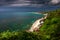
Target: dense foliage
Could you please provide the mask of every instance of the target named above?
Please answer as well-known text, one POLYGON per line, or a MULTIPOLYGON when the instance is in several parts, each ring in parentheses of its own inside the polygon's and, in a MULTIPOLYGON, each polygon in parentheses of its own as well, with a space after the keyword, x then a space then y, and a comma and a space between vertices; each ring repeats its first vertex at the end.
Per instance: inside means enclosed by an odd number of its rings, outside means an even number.
POLYGON ((44 24, 40 30, 46 34, 44 35, 48 35, 50 38, 50 40, 59 40, 60 38, 60 10, 55 10, 53 11, 47 12, 48 14, 48 18, 46 19, 44 24))
POLYGON ((41 27, 39 32, 32 32, 34 33, 24 31, 20 32, 22 31, 18 32, 8 32, 10 31, 0 33, 0 40, 60 40, 60 10, 56 10, 52 11, 46 12, 43 13, 48 13, 48 17, 45 21, 45 22, 42 27, 41 27))

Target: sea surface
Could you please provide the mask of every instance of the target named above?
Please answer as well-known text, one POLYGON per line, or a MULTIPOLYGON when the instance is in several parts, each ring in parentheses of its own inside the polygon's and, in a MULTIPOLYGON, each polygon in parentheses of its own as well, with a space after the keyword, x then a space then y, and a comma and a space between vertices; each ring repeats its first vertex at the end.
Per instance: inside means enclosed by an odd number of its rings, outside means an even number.
POLYGON ((60 4, 58 5, 50 5, 38 6, 33 7, 35 6, 0 6, 0 12, 12 12, 10 11, 15 12, 34 12, 45 11, 49 11, 57 9, 60 9, 60 4))
POLYGON ((0 15, 0 31, 4 31, 8 30, 13 31, 18 31, 25 30, 30 28, 33 22, 34 22, 38 19, 44 16, 42 15, 44 14, 40 14, 36 12, 1 12, 0 15))
POLYGON ((37 12, 44 11, 49 11, 53 10, 58 9, 60 8, 60 5, 48 6, 50 5, 45 5, 41 7, 36 6, 38 7, 23 6, 23 7, 16 6, 15 8, 14 6, 10 7, 6 6, 0 6, 0 32, 9 30, 12 31, 18 31, 25 30, 29 29, 36 20, 39 19, 44 16, 44 15, 37 12))

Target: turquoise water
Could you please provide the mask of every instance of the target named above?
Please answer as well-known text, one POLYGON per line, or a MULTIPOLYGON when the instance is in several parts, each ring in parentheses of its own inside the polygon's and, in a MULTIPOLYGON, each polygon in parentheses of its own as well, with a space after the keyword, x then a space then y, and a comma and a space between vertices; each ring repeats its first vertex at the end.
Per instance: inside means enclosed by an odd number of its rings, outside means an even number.
POLYGON ((20 30, 18 31, 22 30, 25 30, 30 28, 31 26, 35 21, 36 20, 44 16, 42 15, 44 14, 36 14, 34 13, 38 12, 51 11, 56 9, 60 9, 60 5, 50 5, 52 6, 48 5, 45 5, 40 7, 36 6, 38 7, 25 6, 20 6, 22 7, 18 6, 14 7, 15 6, 0 6, 0 31, 7 31, 5 30, 15 31, 20 30))
POLYGON ((33 23, 34 22, 38 19, 44 16, 42 15, 44 14, 35 14, 38 12, 1 12, 0 15, 0 31, 4 31, 8 30, 12 31, 16 31, 20 30, 18 31, 29 29, 33 23))

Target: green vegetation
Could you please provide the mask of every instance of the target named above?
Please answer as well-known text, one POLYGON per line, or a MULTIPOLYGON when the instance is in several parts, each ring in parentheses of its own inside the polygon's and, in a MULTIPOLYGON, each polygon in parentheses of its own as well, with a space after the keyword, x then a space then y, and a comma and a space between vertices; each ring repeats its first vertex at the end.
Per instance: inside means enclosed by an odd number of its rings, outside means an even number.
POLYGON ((56 10, 52 11, 46 12, 43 13, 48 13, 48 17, 45 21, 45 22, 42 27, 41 27, 39 32, 32 32, 34 33, 24 31, 16 32, 8 32, 10 31, 0 33, 0 40, 60 40, 60 10, 56 10))
POLYGON ((33 33, 23 32, 12 32, 6 31, 8 32, 4 32, 0 34, 0 40, 40 40, 42 38, 39 38, 43 36, 39 35, 35 34, 37 33, 33 33))
POLYGON ((55 11, 46 12, 49 14, 47 19, 46 19, 44 24, 40 30, 46 34, 44 35, 46 35, 50 36, 50 40, 59 40, 60 36, 60 10, 53 10, 55 11))

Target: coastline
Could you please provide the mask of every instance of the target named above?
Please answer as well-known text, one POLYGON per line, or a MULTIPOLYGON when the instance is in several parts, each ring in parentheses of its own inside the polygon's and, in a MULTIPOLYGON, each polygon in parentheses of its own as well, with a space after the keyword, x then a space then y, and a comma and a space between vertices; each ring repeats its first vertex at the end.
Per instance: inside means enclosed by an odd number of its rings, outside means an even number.
POLYGON ((48 13, 44 14, 43 15, 45 16, 37 20, 33 23, 31 27, 28 31, 28 32, 32 32, 36 31, 36 32, 40 30, 38 29, 42 26, 48 15, 48 13))

